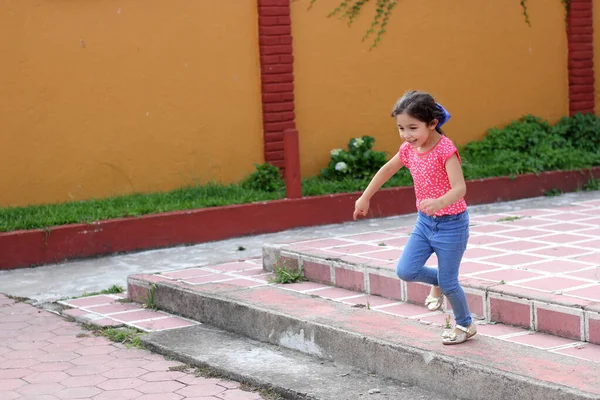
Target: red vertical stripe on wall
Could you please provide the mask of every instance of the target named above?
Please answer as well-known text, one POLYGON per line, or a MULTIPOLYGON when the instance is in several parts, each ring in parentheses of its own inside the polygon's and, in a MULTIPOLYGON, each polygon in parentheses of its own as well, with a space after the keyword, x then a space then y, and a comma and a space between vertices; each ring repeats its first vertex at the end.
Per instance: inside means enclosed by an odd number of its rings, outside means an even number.
POLYGON ((568 68, 569 90, 569 114, 573 115, 577 113, 594 113, 595 109, 595 85, 594 62, 593 23, 593 0, 570 0, 570 8, 568 18, 568 68))
POLYGON ((258 0, 259 37, 261 76, 264 147, 264 153, 265 161, 284 170, 285 162, 283 131, 290 129, 295 129, 293 55, 291 29, 290 0, 258 0))

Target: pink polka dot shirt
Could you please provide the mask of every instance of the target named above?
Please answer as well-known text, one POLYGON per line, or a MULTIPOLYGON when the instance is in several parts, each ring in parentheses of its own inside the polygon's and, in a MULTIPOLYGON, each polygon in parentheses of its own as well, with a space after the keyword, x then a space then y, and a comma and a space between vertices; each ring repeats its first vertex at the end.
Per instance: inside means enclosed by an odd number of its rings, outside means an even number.
MULTIPOLYGON (((426 199, 436 199, 446 194, 452 188, 445 167, 446 162, 452 155, 456 154, 460 163, 461 159, 457 149, 452 141, 447 136, 443 135, 434 147, 425 153, 420 153, 406 142, 401 145, 399 151, 399 156, 402 162, 410 171, 413 178, 417 209, 419 209, 420 202, 426 199)), ((467 206, 463 197, 455 203, 437 212, 434 216, 451 215, 460 214, 466 210, 467 206)))

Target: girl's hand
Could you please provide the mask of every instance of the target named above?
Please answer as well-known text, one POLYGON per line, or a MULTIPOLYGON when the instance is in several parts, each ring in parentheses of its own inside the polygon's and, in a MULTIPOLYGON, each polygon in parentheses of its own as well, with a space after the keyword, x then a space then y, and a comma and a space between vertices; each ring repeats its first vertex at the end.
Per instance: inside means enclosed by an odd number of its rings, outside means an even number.
POLYGON ((420 210, 429 216, 433 216, 434 215, 443 208, 443 206, 442 202, 438 199, 426 199, 422 201, 421 201, 419 205, 420 210))
POLYGON ((354 220, 356 220, 359 215, 364 216, 366 216, 368 212, 370 203, 371 202, 367 199, 362 198, 364 197, 360 197, 355 203, 355 209, 353 215, 354 220))

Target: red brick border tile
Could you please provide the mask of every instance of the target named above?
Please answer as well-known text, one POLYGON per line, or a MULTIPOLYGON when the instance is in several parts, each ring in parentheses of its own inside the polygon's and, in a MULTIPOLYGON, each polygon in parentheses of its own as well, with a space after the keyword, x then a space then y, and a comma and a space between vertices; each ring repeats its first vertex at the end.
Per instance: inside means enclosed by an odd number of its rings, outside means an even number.
POLYGON ((419 305, 423 305, 427 296, 428 296, 431 290, 431 286, 429 285, 417 282, 406 282, 406 300, 407 302, 419 305))
POLYGON ((281 256, 279 259, 280 262, 280 266, 285 267, 292 270, 296 270, 296 271, 300 269, 300 263, 298 258, 293 256, 281 256))
POLYGON ((468 306, 470 311, 473 316, 480 318, 486 318, 485 307, 485 293, 480 294, 465 292, 468 306))
POLYGON ((355 271, 344 268, 336 267, 335 270, 336 286, 338 287, 361 292, 365 292, 364 277, 364 273, 359 271, 355 271))
POLYGON ((551 334, 557 336, 578 340, 582 340, 581 329, 581 316, 564 312, 537 307, 536 308, 536 315, 537 331, 551 334))
POLYGON ((331 267, 329 265, 323 264, 317 262, 309 261, 303 261, 304 276, 311 281, 315 282, 328 284, 332 285, 331 267))
POLYGON ((499 322, 509 325, 518 326, 526 328, 531 328, 531 312, 530 305, 516 302, 508 299, 502 299, 494 297, 490 297, 490 321, 499 322))
POLYGON ((593 316, 596 318, 590 318, 591 314, 587 312, 587 341, 596 344, 600 344, 600 317, 596 314, 593 316))
POLYGON ((370 294, 385 297, 391 299, 398 300, 402 300, 402 288, 401 281, 397 278, 388 277, 373 273, 369 273, 369 280, 370 294))

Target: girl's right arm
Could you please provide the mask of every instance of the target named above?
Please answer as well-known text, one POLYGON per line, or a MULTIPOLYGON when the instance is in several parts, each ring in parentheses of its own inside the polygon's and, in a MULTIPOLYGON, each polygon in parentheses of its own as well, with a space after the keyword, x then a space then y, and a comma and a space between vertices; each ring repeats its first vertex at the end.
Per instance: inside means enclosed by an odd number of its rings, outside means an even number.
POLYGON ((396 154, 382 167, 379 170, 372 179, 362 195, 355 203, 355 209, 353 215, 355 221, 359 215, 366 216, 369 208, 370 199, 381 187, 387 181, 404 166, 398 154, 396 154))

